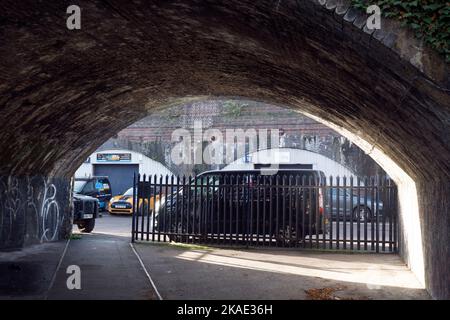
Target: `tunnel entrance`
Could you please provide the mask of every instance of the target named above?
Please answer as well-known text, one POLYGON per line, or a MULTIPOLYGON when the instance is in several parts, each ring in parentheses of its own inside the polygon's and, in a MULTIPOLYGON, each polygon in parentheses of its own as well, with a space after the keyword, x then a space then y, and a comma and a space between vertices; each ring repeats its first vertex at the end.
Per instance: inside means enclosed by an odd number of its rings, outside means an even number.
POLYGON ((279 105, 307 113, 338 128, 374 158, 397 184, 399 200, 399 253, 433 297, 446 298, 450 296, 448 265, 450 255, 449 238, 450 178, 450 110, 448 64, 394 21, 382 18, 383 30, 371 31, 364 27, 368 16, 352 7, 348 1, 253 1, 249 0, 161 1, 146 5, 133 1, 83 2, 83 27, 79 30, 66 30, 66 2, 1 1, 2 29, 0 103, 2 110, 0 121, 1 248, 19 248, 33 243, 62 239, 70 235, 70 177, 76 169, 105 139, 143 116, 178 104, 210 97, 246 97, 279 105), (55 195, 52 186, 59 186, 55 195))

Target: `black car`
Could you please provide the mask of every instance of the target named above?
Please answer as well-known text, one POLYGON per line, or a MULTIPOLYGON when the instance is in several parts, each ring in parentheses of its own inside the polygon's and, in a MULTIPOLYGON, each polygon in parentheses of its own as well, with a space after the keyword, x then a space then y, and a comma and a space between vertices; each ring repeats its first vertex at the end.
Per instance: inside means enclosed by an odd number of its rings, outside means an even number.
MULTIPOLYGON (((294 238, 298 239, 305 235, 324 232, 323 201, 321 183, 325 177, 321 171, 309 170, 279 169, 275 174, 265 175, 263 170, 224 170, 204 172, 189 182, 177 192, 170 193, 161 197, 160 202, 155 205, 155 229, 161 232, 179 234, 194 234, 199 233, 206 234, 261 235, 268 234, 284 240, 294 238)), ((175 241, 179 240, 179 236, 172 236, 175 241)))
POLYGON ((73 195, 73 223, 77 225, 80 231, 87 233, 92 232, 95 226, 95 221, 98 217, 99 211, 99 202, 96 198, 75 193, 73 195))
POLYGON ((107 205, 112 196, 111 184, 107 176, 94 176, 93 177, 83 178, 75 178, 74 187, 74 192, 85 195, 97 198, 99 201, 99 207, 101 211, 105 211, 107 209, 107 205))

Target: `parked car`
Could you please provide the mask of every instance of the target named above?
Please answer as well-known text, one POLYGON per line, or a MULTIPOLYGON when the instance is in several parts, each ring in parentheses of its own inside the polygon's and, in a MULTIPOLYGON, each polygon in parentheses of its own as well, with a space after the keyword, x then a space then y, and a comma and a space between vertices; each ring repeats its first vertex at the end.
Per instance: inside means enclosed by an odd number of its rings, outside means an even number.
MULTIPOLYGON (((107 209, 110 214, 126 214, 131 215, 133 212, 133 188, 130 188, 122 195, 115 196, 110 199, 107 209)), ((137 211, 140 215, 143 211, 145 216, 146 213, 147 215, 148 205, 150 202, 150 214, 153 210, 155 201, 154 190, 147 190, 147 192, 151 192, 151 195, 146 197, 139 197, 139 203, 138 201, 139 206, 137 211)), ((155 199, 159 199, 159 194, 157 194, 155 199)), ((147 195, 149 193, 144 193, 147 195)))
POLYGON ((100 211, 105 211, 108 203, 111 198, 112 194, 111 185, 108 177, 100 176, 94 176, 87 178, 75 178, 74 188, 74 192, 96 198, 99 200, 99 205, 100 211))
MULTIPOLYGON (((304 231, 305 235, 325 232, 322 226, 326 223, 323 216, 323 189, 316 183, 325 177, 323 172, 314 170, 281 169, 275 174, 271 176, 265 176, 262 170, 255 169, 251 170, 223 170, 205 172, 197 176, 196 180, 188 181, 188 187, 163 197, 155 205, 155 228, 162 232, 191 233, 205 216, 209 217, 208 223, 203 226, 203 233, 210 234, 240 234, 247 233, 263 235, 270 234, 282 239, 302 238, 304 231), (282 188, 278 185, 283 183, 284 178, 286 185, 289 179, 294 180, 298 189, 282 188), (295 200, 288 206, 282 203, 290 197, 295 200), (261 217, 264 210, 266 214, 265 220, 261 217), (316 187, 310 188, 301 188, 307 185, 316 187), (209 180, 209 191, 205 186, 209 180), (240 187, 230 187, 236 184, 240 187)), ((180 239, 177 235, 170 235, 176 241, 180 239)))
POLYGON ((326 202, 325 207, 333 220, 337 220, 339 211, 339 218, 341 221, 344 217, 348 220, 353 219, 353 220, 362 222, 367 221, 371 221, 377 217, 382 218, 383 214, 383 201, 380 199, 373 199, 373 195, 369 194, 365 195, 360 193, 358 195, 358 191, 355 187, 352 192, 350 187, 342 188, 344 187, 338 188, 333 187, 328 189, 325 196, 326 202), (330 196, 331 198, 332 207, 330 209, 330 196))
POLYGON ((99 203, 98 199, 88 196, 75 193, 73 195, 73 223, 76 224, 81 232, 89 233, 93 231, 95 224, 96 218, 98 218, 99 210, 99 203))

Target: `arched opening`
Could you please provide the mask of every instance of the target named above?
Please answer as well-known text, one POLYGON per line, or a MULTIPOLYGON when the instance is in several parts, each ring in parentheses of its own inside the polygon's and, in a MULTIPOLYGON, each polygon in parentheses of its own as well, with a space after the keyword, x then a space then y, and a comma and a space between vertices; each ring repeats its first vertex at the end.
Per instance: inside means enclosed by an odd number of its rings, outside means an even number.
MULTIPOLYGON (((0 87, 2 111, 1 123, 1 173, 4 181, 3 204, 9 203, 16 183, 25 189, 28 184, 24 176, 42 175, 48 179, 68 179, 75 170, 106 138, 143 116, 179 103, 211 97, 242 97, 289 107, 306 113, 334 126, 368 151, 397 183, 400 189, 402 220, 402 255, 434 297, 449 297, 448 277, 449 185, 450 160, 448 120, 450 116, 447 75, 449 66, 412 40, 409 35, 388 22, 389 28, 372 34, 364 28, 365 17, 347 6, 330 1, 322 6, 314 1, 297 2, 207 1, 190 2, 176 1, 137 6, 131 2, 84 3, 83 29, 73 33, 63 27, 64 3, 41 5, 25 0, 15 10, 12 2, 6 1, 0 7, 5 16, 3 29, 4 41, 0 62, 5 80, 0 87), (36 12, 30 24, 21 25, 17 21, 28 19, 23 12, 36 12), (47 15, 48 19, 40 19, 40 15, 47 15)), ((24 207, 11 228, 3 223, 12 216, 11 205, 3 208, 2 245, 23 245, 26 232, 24 207)))

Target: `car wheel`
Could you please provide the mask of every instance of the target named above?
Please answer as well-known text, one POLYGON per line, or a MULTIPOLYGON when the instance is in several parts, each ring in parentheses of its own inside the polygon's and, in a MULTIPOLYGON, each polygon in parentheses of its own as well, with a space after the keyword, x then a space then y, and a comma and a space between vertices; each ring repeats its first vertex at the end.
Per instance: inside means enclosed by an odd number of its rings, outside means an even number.
POLYGON ((95 226, 95 219, 89 219, 78 223, 77 225, 80 231, 84 233, 88 233, 92 232, 95 226))
POLYGON ((361 222, 369 221, 371 216, 371 212, 369 208, 366 206, 358 206, 353 209, 353 216, 355 221, 359 221, 358 220, 361 222))
POLYGON ((177 224, 173 223, 172 224, 171 233, 174 233, 170 235, 169 236, 169 240, 175 242, 186 242, 187 238, 187 236, 182 234, 187 234, 186 221, 185 221, 182 223, 179 219, 177 224))
MULTIPOLYGON (((295 228, 288 225, 284 227, 286 228, 284 229, 280 229, 278 233, 278 237, 280 244, 284 244, 288 246, 291 246, 295 244, 296 240, 297 237, 295 228)), ((299 241, 302 237, 301 236, 301 232, 299 232, 299 241)))

